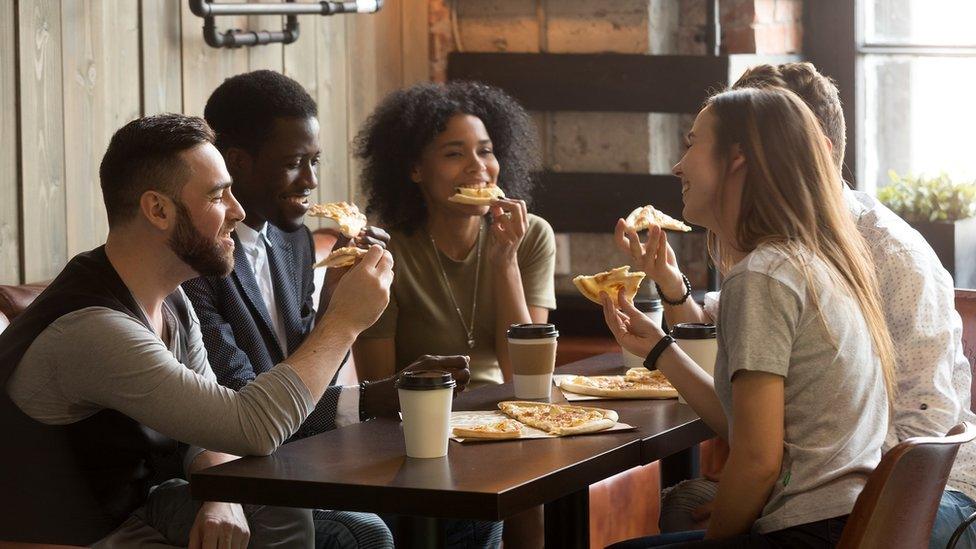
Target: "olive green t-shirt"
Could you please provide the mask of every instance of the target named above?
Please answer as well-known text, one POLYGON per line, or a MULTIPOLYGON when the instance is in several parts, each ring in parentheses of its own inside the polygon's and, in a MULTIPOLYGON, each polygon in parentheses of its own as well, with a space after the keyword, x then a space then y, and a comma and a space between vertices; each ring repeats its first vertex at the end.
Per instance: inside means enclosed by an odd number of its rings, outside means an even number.
MULTIPOLYGON (((495 350, 495 328, 494 287, 487 252, 489 234, 486 222, 482 229, 482 249, 474 333, 475 347, 469 349, 466 332, 456 310, 444 278, 446 274, 465 323, 470 325, 477 259, 477 244, 461 262, 454 260, 435 249, 427 232, 421 228, 411 234, 392 230, 388 248, 394 257, 394 278, 389 305, 378 321, 359 336, 365 338, 394 338, 398 371, 424 354, 445 355, 470 355, 471 376, 469 387, 503 383, 503 378, 495 350), (440 265, 435 254, 440 255, 440 265)), ((527 305, 555 310, 554 280, 555 242, 552 227, 542 218, 529 213, 526 233, 516 253, 527 305)))

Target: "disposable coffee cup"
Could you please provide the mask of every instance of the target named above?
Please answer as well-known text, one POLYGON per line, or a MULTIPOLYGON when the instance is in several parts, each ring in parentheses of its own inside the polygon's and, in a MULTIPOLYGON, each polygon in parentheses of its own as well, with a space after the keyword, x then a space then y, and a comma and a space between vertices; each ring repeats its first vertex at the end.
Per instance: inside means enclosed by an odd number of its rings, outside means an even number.
POLYGON ((447 456, 454 388, 456 384, 450 372, 436 370, 408 372, 399 376, 395 384, 398 391, 407 456, 414 458, 433 458, 447 456))
POLYGON ((543 399, 549 397, 552 383, 552 375, 554 371, 558 332, 553 324, 517 324, 511 326, 507 332, 509 355, 513 370, 515 397, 521 399, 543 399))
MULTIPOLYGON (((674 326, 670 335, 675 339, 678 346, 703 370, 711 376, 714 376, 714 368, 717 351, 717 331, 714 324, 694 323, 681 323, 674 326)), ((686 403, 684 399, 679 393, 679 402, 686 403)))
MULTIPOLYGON (((639 299, 634 302, 636 308, 650 318, 653 323, 659 327, 661 326, 663 318, 663 307, 659 299, 639 299)), ((641 357, 633 354, 624 349, 622 352, 624 365, 627 369, 639 367, 642 367, 646 357, 641 357)))

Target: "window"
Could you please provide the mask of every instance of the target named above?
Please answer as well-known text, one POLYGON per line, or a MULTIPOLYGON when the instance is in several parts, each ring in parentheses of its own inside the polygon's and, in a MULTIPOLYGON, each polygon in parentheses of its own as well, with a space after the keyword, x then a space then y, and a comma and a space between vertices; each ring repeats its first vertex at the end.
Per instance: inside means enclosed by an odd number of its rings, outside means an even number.
POLYGON ((976 181, 976 35, 971 28, 976 18, 976 0, 857 0, 857 117, 854 135, 857 139, 857 180, 860 187, 869 192, 888 183, 888 172, 935 175, 944 171, 956 181, 976 181))

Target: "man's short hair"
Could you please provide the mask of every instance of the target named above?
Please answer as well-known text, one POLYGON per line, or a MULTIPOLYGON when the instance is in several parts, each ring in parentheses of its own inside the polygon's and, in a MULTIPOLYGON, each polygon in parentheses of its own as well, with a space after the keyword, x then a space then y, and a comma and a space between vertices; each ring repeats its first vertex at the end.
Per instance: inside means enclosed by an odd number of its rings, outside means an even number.
POLYGON ((202 118, 168 113, 139 118, 125 125, 114 134, 101 163, 99 172, 102 192, 110 228, 130 220, 137 214, 141 197, 146 191, 153 190, 176 198, 187 180, 189 168, 180 157, 180 153, 202 144, 214 142, 215 137, 213 132, 202 118))
POLYGON ((777 66, 766 64, 749 67, 732 87, 736 89, 747 87, 757 88, 770 87, 780 87, 788 89, 797 94, 815 114, 826 137, 832 142, 832 158, 839 170, 842 166, 846 145, 846 126, 838 89, 833 79, 820 73, 813 64, 806 62, 781 64, 777 66))
POLYGON ((258 70, 228 78, 212 93, 205 106, 204 117, 217 134, 216 146, 222 153, 231 147, 238 147, 256 155, 273 130, 275 118, 312 118, 317 116, 316 102, 298 82, 280 73, 269 70, 258 70))

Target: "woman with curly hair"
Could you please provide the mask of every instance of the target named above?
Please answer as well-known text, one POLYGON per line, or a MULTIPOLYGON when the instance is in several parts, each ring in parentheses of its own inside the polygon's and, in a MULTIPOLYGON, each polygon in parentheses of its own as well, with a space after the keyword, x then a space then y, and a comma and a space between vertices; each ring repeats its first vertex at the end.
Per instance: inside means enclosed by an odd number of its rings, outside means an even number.
POLYGON ((497 88, 475 83, 454 82, 447 84, 421 84, 389 95, 371 116, 356 139, 356 155, 363 160, 362 184, 368 200, 367 210, 392 234, 389 248, 395 259, 395 277, 390 305, 377 323, 361 335, 355 346, 355 361, 361 379, 374 380, 391 375, 422 354, 457 354, 470 355, 471 387, 502 383, 512 377, 505 330, 513 323, 545 322, 555 305, 553 278, 555 250, 554 235, 548 223, 525 209, 534 184, 533 171, 538 170, 538 146, 531 119, 517 102, 497 88), (482 188, 497 185, 508 197, 493 200, 490 206, 467 205, 448 201, 458 187, 482 188))

